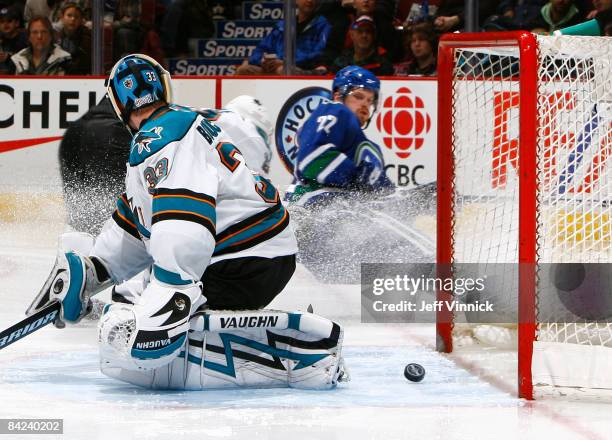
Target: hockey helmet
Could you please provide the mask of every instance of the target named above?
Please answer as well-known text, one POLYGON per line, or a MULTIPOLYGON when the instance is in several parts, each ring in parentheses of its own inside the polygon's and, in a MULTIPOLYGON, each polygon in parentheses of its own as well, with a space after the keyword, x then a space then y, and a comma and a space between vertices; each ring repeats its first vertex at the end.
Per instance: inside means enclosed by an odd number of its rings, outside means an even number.
POLYGON ((114 109, 119 118, 128 126, 130 114, 136 110, 141 109, 160 101, 168 103, 172 101, 171 79, 170 75, 159 63, 149 56, 141 54, 133 54, 121 58, 113 67, 106 83, 107 92, 114 109))
POLYGON ((372 118, 377 110, 380 99, 380 80, 371 72, 361 67, 352 65, 344 68, 337 72, 332 84, 332 94, 338 92, 343 100, 356 89, 364 89, 371 90, 374 94, 374 99, 370 111, 370 115, 363 128, 367 128, 372 118))
POLYGON ((352 65, 344 68, 337 72, 332 84, 332 93, 339 92, 343 98, 356 88, 361 88, 373 91, 375 96, 375 103, 374 107, 376 108, 378 102, 380 90, 380 80, 370 71, 361 67, 352 65))
POLYGON ((270 141, 270 137, 272 134, 272 123, 269 117, 267 110, 259 100, 249 95, 240 95, 229 102, 225 107, 225 109, 233 111, 239 114, 243 119, 251 121, 258 130, 259 133, 269 145, 270 141))

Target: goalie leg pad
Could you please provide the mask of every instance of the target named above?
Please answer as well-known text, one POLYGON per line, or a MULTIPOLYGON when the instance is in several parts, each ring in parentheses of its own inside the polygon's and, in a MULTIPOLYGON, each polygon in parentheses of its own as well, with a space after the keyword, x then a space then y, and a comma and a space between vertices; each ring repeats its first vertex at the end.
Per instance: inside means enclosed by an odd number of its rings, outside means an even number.
POLYGON ((103 362, 103 372, 114 378, 144 387, 158 389, 199 390, 231 388, 258 388, 288 387, 306 389, 330 389, 336 386, 343 372, 343 360, 341 354, 343 331, 338 324, 316 315, 263 310, 243 312, 206 312, 192 318, 187 347, 171 363, 150 371, 139 371, 117 368, 103 362))

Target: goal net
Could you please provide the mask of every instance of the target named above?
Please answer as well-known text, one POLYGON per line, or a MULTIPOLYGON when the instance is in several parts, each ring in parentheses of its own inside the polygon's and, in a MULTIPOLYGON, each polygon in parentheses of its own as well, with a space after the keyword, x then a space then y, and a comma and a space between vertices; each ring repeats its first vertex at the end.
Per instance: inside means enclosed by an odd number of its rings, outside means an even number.
MULTIPOLYGON (((439 51, 438 222, 438 263, 450 263, 451 272, 458 271, 462 262, 488 266, 494 274, 493 290, 506 303, 515 302, 517 314, 519 393, 520 397, 533 398, 534 387, 543 386, 612 389, 612 282, 604 263, 612 263, 612 183, 609 158, 612 147, 612 39, 603 37, 536 36, 525 32, 454 34, 442 38, 439 51)), ((437 322, 439 349, 449 352, 453 350, 453 332, 459 317, 442 311, 437 322)))

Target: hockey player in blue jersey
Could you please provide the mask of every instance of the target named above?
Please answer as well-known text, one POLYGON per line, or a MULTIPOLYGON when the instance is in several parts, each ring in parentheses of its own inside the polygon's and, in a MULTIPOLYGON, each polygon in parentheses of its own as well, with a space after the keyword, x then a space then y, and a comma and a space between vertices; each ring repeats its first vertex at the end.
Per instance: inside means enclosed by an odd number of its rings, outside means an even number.
POLYGON ((102 371, 111 377, 151 388, 201 389, 248 386, 286 386, 310 388, 334 388, 342 372, 341 344, 343 332, 339 325, 316 315, 260 310, 282 291, 294 272, 297 245, 288 214, 271 182, 248 169, 238 148, 221 128, 189 108, 172 105, 170 75, 153 59, 140 54, 123 57, 112 69, 106 88, 115 112, 133 134, 126 176, 126 192, 119 198, 116 210, 94 242, 87 243, 87 236, 72 238, 72 245, 65 240, 53 271, 27 313, 31 315, 54 300, 61 303, 59 324, 77 322, 89 312, 90 297, 110 285, 123 282, 152 265, 152 277, 129 300, 106 306, 98 328, 102 371))
POLYGON ((332 102, 320 104, 305 122, 298 134, 297 143, 299 147, 294 173, 296 183, 290 187, 287 194, 300 248, 299 260, 318 279, 327 283, 359 283, 361 279, 361 262, 400 263, 428 261, 433 248, 431 240, 409 224, 415 213, 428 205, 428 200, 415 193, 404 197, 395 188, 384 171, 384 162, 380 147, 366 137, 364 131, 373 117, 379 101, 380 82, 374 74, 358 66, 348 66, 338 72, 332 83, 332 102))
POLYGON ((348 66, 339 71, 333 81, 332 87, 333 101, 320 104, 305 122, 298 134, 297 142, 299 146, 294 175, 297 183, 288 190, 288 200, 305 206, 346 193, 381 191, 386 192, 392 190, 394 186, 385 174, 384 161, 380 147, 366 137, 363 129, 367 127, 377 108, 379 96, 380 82, 376 76, 367 70, 357 66, 348 66))

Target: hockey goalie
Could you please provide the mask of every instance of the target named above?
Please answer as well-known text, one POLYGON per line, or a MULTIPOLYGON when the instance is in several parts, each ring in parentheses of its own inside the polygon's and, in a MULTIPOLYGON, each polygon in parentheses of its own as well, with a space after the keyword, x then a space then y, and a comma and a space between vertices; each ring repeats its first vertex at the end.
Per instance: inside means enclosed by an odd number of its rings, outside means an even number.
POLYGON ((107 82, 107 91, 115 112, 133 136, 126 175, 126 192, 119 198, 116 209, 97 238, 77 233, 65 235, 54 269, 27 313, 31 315, 55 300, 62 305, 56 326, 77 322, 90 312, 91 296, 113 284, 113 303, 104 307, 98 329, 102 373, 133 384, 158 389, 185 389, 196 390, 233 387, 290 387, 314 389, 331 389, 345 376, 341 354, 343 331, 338 324, 312 314, 263 310, 283 289, 295 271, 296 241, 287 212, 272 182, 248 169, 238 148, 220 127, 200 113, 172 103, 170 76, 155 60, 140 54, 125 56, 114 65, 107 82), (149 277, 132 278, 152 267, 149 277))

